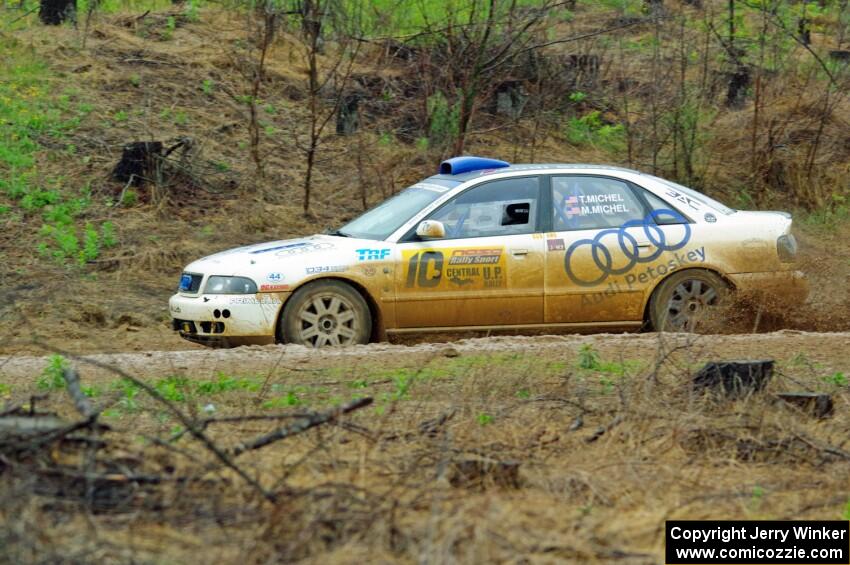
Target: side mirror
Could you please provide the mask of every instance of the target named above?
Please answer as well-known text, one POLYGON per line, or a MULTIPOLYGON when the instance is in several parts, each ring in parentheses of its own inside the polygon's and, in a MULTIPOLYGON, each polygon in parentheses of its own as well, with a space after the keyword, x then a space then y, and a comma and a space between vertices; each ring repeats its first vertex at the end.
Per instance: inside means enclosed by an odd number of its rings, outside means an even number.
POLYGON ((443 222, 432 220, 421 221, 416 230, 416 235, 423 239, 441 239, 446 237, 446 231, 443 222))

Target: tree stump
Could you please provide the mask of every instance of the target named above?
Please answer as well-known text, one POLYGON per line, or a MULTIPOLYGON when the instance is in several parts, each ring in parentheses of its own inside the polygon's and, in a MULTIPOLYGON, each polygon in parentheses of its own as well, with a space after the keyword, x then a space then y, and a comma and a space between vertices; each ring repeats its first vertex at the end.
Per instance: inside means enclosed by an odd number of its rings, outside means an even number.
POLYGON ((455 487, 462 488, 474 488, 483 490, 490 486, 494 486, 513 489, 520 488, 519 471, 520 462, 514 461, 500 461, 483 457, 474 456, 454 459, 451 464, 452 471, 449 477, 450 484, 455 487))
POLYGON ((337 113, 336 131, 338 135, 344 136, 353 134, 359 129, 360 119, 358 106, 360 101, 360 96, 356 94, 348 94, 344 99, 341 104, 337 113))
POLYGON ((709 362, 695 374, 692 380, 692 385, 694 392, 703 392, 707 390, 717 391, 728 397, 736 398, 745 396, 751 393, 763 390, 772 377, 774 364, 773 360, 709 362))
POLYGON ((729 75, 729 79, 726 97, 726 107, 738 109, 743 107, 746 99, 747 89, 749 88, 751 79, 749 67, 741 64, 737 66, 736 70, 729 75))
POLYGON ((821 393, 815 393, 803 392, 801 393, 781 393, 777 394, 777 398, 800 409, 804 412, 816 418, 823 419, 832 415, 834 411, 834 407, 832 399, 830 395, 821 393))
POLYGON ((44 25, 59 25, 67 20, 74 21, 77 7, 76 0, 40 0, 39 14, 39 18, 44 25))
POLYGON ((495 90, 495 113, 501 115, 513 118, 519 117, 523 109, 528 98, 528 94, 524 90, 522 81, 507 81, 498 85, 495 90))
POLYGON ((133 142, 123 146, 122 157, 112 171, 112 175, 115 180, 137 186, 141 186, 146 181, 155 181, 159 158, 162 156, 163 143, 156 141, 148 141, 146 142, 133 142))

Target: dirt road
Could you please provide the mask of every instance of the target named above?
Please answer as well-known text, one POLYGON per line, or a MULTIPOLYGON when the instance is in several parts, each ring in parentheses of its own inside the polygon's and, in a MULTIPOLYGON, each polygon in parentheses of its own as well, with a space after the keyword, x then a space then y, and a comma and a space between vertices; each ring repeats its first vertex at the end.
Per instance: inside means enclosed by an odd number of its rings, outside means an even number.
MULTIPOLYGON (((199 378, 206 378, 221 372, 243 374, 268 374, 288 368, 312 368, 372 366, 415 366, 434 356, 445 355, 486 355, 494 353, 517 353, 551 359, 568 359, 576 356, 581 347, 591 345, 603 358, 625 360, 650 360, 656 357, 660 348, 666 350, 685 346, 693 362, 709 359, 771 358, 786 362, 800 356, 822 366, 822 371, 844 371, 850 374, 850 332, 818 333, 785 330, 766 334, 692 336, 684 334, 606 334, 524 337, 518 336, 469 339, 446 343, 426 343, 408 346, 381 343, 337 349, 312 350, 298 345, 253 346, 230 349, 202 349, 86 355, 80 358, 80 366, 88 378, 105 377, 110 371, 87 363, 87 360, 124 369, 140 376, 157 377, 178 374, 199 378)), ((40 356, 0 356, 0 379, 9 384, 23 383, 41 373, 47 364, 47 358, 40 356)))

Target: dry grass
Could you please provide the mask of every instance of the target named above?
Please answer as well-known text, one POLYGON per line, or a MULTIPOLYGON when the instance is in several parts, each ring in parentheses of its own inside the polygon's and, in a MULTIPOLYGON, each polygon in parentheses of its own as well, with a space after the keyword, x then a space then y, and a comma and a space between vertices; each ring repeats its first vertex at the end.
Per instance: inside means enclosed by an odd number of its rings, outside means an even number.
MULTIPOLYGON (((4 477, 6 525, 1 532, 23 555, 99 556, 104 562, 137 561, 355 562, 359 560, 405 562, 557 561, 655 563, 663 550, 663 520, 680 518, 835 519, 847 512, 847 388, 823 379, 848 362, 847 352, 834 347, 843 338, 796 339, 792 334, 744 339, 672 338, 661 343, 652 338, 540 338, 515 341, 473 341, 449 348, 425 346, 344 352, 334 356, 282 353, 274 366, 241 364, 254 388, 202 394, 195 387, 215 371, 208 362, 189 370, 194 379, 175 406, 199 419, 210 416, 202 408, 212 403, 216 417, 321 409, 359 395, 372 396, 376 403, 342 420, 234 459, 277 498, 268 503, 231 471, 225 471, 201 445, 184 435, 167 449, 150 443, 150 437, 172 437, 177 423, 141 393, 132 411, 118 403, 101 419, 114 429, 104 435, 111 447, 102 455, 140 463, 147 472, 193 480, 138 488, 123 506, 92 513, 67 490, 63 495, 36 494, 40 474, 13 480, 22 464, 13 464, 4 477), (737 401, 694 395, 688 386, 691 372, 705 360, 731 356, 752 348, 777 359, 778 373, 765 392, 737 401), (832 392, 837 407, 833 418, 819 421, 773 399, 774 392, 805 389, 832 392), (491 475, 471 484, 458 480, 458 462, 469 458, 519 462, 518 485, 491 475), (41 534, 21 526, 47 520, 54 525, 41 534), (499 343, 515 344, 499 353, 499 343)), ((273 421, 208 425, 209 436, 224 450, 275 427, 273 421)), ((104 391, 95 401, 113 400, 109 385, 115 378, 100 370, 86 381, 104 391)), ((42 405, 68 417, 74 409, 60 390, 42 405)), ((25 400, 37 387, 25 383, 14 388, 10 400, 25 400)), ((275 348, 260 348, 267 359, 275 348)))

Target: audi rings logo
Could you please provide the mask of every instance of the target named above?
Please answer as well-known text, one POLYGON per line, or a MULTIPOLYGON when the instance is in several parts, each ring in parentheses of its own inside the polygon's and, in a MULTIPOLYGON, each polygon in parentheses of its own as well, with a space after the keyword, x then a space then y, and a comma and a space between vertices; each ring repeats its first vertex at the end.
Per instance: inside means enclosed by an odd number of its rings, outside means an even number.
POLYGON ((571 244, 565 253, 564 262, 566 274, 574 284, 585 287, 595 286, 602 282, 609 276, 616 276, 624 274, 638 264, 655 261, 663 252, 679 250, 687 244, 691 235, 691 228, 686 218, 673 209, 659 209, 651 212, 643 219, 630 220, 620 227, 602 230, 592 239, 587 238, 578 240, 571 244), (585 280, 575 274, 572 263, 575 253, 585 246, 590 246, 592 258, 599 275, 591 280, 585 280), (674 222, 682 222, 675 225, 684 232, 673 242, 667 240, 669 235, 656 223, 660 216, 663 219, 672 218, 674 222), (619 249, 626 258, 625 265, 615 267, 614 254, 602 241, 605 236, 616 236, 619 249), (640 256, 641 245, 633 234, 628 232, 628 228, 641 228, 648 241, 655 249, 649 255, 640 256))

